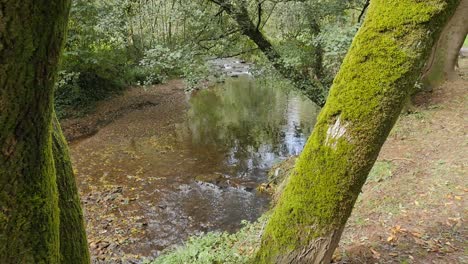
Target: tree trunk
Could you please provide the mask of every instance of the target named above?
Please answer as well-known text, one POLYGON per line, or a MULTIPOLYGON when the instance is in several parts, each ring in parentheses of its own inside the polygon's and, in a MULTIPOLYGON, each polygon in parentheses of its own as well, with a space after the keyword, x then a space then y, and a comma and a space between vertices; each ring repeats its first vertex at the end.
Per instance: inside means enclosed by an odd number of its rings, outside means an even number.
POLYGON ((222 2, 215 1, 211 1, 219 5, 234 19, 241 29, 243 34, 253 41, 267 58, 283 78, 290 80, 295 87, 302 92, 312 101, 316 104, 322 107, 324 105, 327 92, 326 89, 319 80, 310 79, 309 76, 302 74, 294 68, 285 65, 280 54, 276 51, 272 45, 265 37, 259 29, 250 18, 245 2, 239 1, 236 6, 225 0, 220 1, 222 2))
POLYGON ((59 207, 54 163, 52 155, 51 125, 53 104, 53 93, 58 61, 62 50, 70 5, 70 0, 15 0, 0 0, 0 187, 0 263, 59 263, 59 207))
POLYGON ((348 217, 385 140, 398 117, 405 101, 421 73, 423 67, 440 32, 458 5, 459 0, 433 0, 429 1, 407 0, 396 1, 372 0, 365 22, 355 38, 331 89, 327 102, 320 114, 314 130, 297 162, 263 235, 261 246, 254 263, 330 263, 334 251, 337 246, 348 217))
POLYGON ((423 75, 423 85, 426 90, 430 90, 441 85, 448 80, 454 80, 458 78, 458 76, 455 70, 455 66, 457 63, 460 50, 468 33, 468 0, 461 0, 460 4, 449 22, 443 30, 437 43, 434 47, 433 52, 429 60, 423 75))
POLYGON ((85 264, 90 263, 90 258, 86 235, 86 229, 84 223, 84 219, 77 186, 75 181, 75 177, 70 159, 67 142, 64 137, 59 123, 55 114, 53 116, 53 131, 52 138, 53 154, 56 173, 56 180, 58 188, 59 205, 60 213, 60 247, 61 263, 66 264, 85 264))

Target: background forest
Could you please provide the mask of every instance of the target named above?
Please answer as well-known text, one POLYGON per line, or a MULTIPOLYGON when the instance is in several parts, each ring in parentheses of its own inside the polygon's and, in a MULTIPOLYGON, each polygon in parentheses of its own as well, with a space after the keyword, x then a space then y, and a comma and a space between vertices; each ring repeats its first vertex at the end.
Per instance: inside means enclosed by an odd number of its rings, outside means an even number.
MULTIPOLYGON (((56 95, 56 106, 60 116, 76 115, 91 107, 97 100, 101 100, 131 85, 146 85, 162 83, 172 78, 183 78, 189 89, 196 87, 207 77, 210 70, 206 63, 211 59, 238 56, 256 64, 264 72, 268 72, 268 60, 251 39, 243 34, 242 27, 227 14, 215 1, 199 0, 192 1, 170 0, 120 0, 88 1, 79 0, 73 1, 65 52, 62 61, 56 95), (81 109, 77 113, 71 109, 81 109)), ((268 39, 281 56, 281 63, 289 69, 298 71, 313 77, 313 69, 320 69, 320 76, 327 87, 336 73, 358 27, 358 19, 363 7, 363 1, 341 1, 337 0, 315 1, 273 1, 239 1, 248 9, 249 18, 268 39)))

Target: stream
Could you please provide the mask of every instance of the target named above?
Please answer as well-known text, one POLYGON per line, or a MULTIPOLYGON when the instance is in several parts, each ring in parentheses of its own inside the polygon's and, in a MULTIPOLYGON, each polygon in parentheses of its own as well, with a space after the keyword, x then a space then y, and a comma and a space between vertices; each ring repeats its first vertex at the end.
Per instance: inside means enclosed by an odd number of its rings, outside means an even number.
POLYGON ((190 236, 210 231, 225 231, 234 232, 240 228, 242 220, 254 221, 269 208, 270 196, 257 192, 256 187, 267 179, 267 174, 272 165, 290 156, 300 153, 315 122, 318 108, 300 95, 279 87, 270 87, 245 75, 238 78, 227 78, 225 82, 208 89, 198 91, 174 101, 133 111, 117 119, 91 137, 71 144, 72 157, 85 210, 91 250, 98 259, 127 256, 140 257, 155 257, 165 248, 181 243, 190 236))

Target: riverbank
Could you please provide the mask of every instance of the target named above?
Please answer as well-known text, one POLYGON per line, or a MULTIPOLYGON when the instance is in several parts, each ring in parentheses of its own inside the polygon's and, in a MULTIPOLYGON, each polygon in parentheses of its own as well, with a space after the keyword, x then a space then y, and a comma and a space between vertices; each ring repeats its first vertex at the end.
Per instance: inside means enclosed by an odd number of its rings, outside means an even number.
MULTIPOLYGON (((151 199, 145 198, 149 193, 156 192, 157 187, 151 188, 151 183, 162 181, 162 175, 147 175, 147 171, 152 170, 156 172, 167 171, 165 166, 160 165, 158 169, 150 169, 149 165, 141 164, 141 144, 152 146, 153 155, 171 154, 170 143, 173 139, 172 132, 174 125, 183 121, 182 113, 188 108, 183 81, 175 80, 165 84, 146 87, 131 87, 119 95, 98 103, 95 110, 85 116, 71 119, 66 119, 61 122, 64 133, 69 141, 72 160, 83 206, 90 250, 93 263, 127 263, 131 261, 138 264, 142 255, 140 249, 160 250, 163 243, 173 243, 173 237, 169 234, 166 241, 157 246, 142 243, 141 239, 147 236, 148 225, 152 224, 145 215, 149 211, 168 217, 168 212, 171 208, 157 197, 157 192, 151 199), (153 140, 140 142, 139 135, 151 134, 153 140)), ((159 228, 166 228, 162 232, 173 233, 168 226, 162 224, 159 228)))
POLYGON ((68 141, 71 142, 89 137, 95 134, 101 129, 110 124, 114 121, 123 116, 136 110, 142 110, 149 107, 156 107, 160 109, 161 117, 167 116, 168 111, 182 106, 173 104, 175 102, 184 102, 186 96, 184 91, 185 86, 182 80, 172 80, 165 84, 150 86, 145 88, 137 86, 126 89, 123 93, 104 101, 98 103, 93 111, 86 115, 62 120, 61 123, 64 134, 68 141))
MULTIPOLYGON (((467 159, 468 147, 467 135, 468 99, 468 58, 460 61, 460 74, 463 79, 455 82, 448 83, 434 91, 420 94, 414 99, 414 106, 409 113, 403 113, 387 140, 355 206, 353 213, 347 224, 340 244, 334 256, 334 263, 349 264, 376 263, 468 263, 466 252, 468 205, 467 159)), ((262 221, 246 226, 247 236, 245 230, 232 235, 222 234, 213 234, 190 240, 186 246, 155 260, 157 264, 188 263, 200 263, 222 261, 219 256, 230 261, 224 263, 247 263, 250 257, 255 254, 265 222, 264 217, 262 221)), ((292 167, 293 162, 286 162, 284 166, 273 168, 279 172, 288 171, 292 167)))

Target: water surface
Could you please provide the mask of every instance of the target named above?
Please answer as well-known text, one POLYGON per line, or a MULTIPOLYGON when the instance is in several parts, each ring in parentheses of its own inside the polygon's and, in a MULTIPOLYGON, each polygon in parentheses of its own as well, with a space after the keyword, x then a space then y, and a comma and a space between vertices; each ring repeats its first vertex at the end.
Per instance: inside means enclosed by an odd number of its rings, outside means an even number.
POLYGON ((203 232, 217 230, 234 231, 239 228, 241 220, 255 221, 269 207, 269 197, 256 191, 258 184, 266 180, 268 169, 274 164, 290 156, 300 154, 314 123, 318 108, 298 94, 247 78, 233 78, 213 88, 199 91, 179 102, 172 102, 134 111, 122 117, 103 129, 91 138, 72 144, 72 156, 78 172, 77 176, 87 212, 88 230, 92 241, 110 240, 111 246, 117 247, 126 253, 145 256, 154 256, 166 247, 183 242, 188 236, 203 232))

